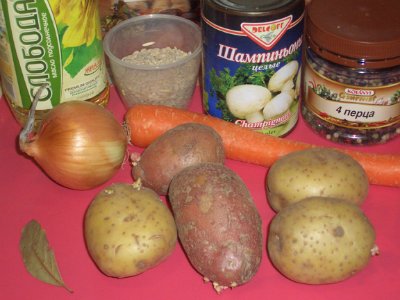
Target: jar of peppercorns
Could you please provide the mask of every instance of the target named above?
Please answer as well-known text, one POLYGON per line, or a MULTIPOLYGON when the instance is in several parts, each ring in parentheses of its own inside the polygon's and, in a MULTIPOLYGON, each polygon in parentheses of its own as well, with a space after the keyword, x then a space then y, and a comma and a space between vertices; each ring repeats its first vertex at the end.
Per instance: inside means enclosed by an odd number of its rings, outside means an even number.
POLYGON ((313 0, 308 7, 305 32, 306 47, 303 80, 302 114, 303 118, 317 133, 334 142, 360 145, 383 143, 400 134, 400 19, 398 15, 400 8, 400 1, 396 0, 377 1, 373 0, 329 0, 313 0))

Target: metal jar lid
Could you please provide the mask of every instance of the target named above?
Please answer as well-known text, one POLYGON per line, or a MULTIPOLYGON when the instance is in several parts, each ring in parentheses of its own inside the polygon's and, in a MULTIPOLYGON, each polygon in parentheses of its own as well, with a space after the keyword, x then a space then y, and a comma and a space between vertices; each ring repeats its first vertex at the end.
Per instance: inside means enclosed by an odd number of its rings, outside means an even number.
POLYGON ((215 5, 228 10, 233 11, 238 14, 264 14, 267 12, 278 9, 281 9, 285 7, 296 0, 229 0, 212 0, 208 2, 215 3, 215 5))
POLYGON ((212 21, 218 23, 223 23, 229 26, 240 28, 240 23, 244 21, 250 21, 254 18, 260 17, 267 18, 263 20, 267 20, 284 17, 296 11, 300 11, 303 12, 304 8, 304 0, 204 0, 202 7, 202 14, 212 21))
POLYGON ((383 68, 392 67, 400 65, 400 20, 399 16, 400 6, 400 0, 387 0, 383 1, 371 0, 312 0, 308 7, 306 22, 306 40, 313 51, 323 58, 335 63, 349 67, 376 68, 383 68))

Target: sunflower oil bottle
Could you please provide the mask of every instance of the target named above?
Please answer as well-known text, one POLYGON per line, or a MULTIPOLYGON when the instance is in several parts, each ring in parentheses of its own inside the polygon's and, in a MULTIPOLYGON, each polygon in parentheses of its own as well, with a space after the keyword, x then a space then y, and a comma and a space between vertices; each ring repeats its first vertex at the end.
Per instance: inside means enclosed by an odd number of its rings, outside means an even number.
POLYGON ((25 122, 34 97, 40 86, 47 83, 47 87, 40 95, 40 100, 36 109, 36 121, 40 120, 46 112, 61 102, 76 100, 90 101, 104 106, 108 103, 109 95, 109 87, 102 45, 99 13, 97 0, 0 0, 0 74, 3 93, 16 119, 22 126, 25 122))

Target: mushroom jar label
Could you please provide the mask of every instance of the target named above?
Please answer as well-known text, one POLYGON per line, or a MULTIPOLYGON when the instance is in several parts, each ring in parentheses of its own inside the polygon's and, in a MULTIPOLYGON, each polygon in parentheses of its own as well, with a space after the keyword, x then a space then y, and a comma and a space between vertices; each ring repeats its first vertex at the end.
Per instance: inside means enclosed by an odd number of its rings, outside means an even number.
POLYGON ((304 9, 303 2, 292 7, 290 12, 282 8, 279 13, 259 15, 248 13, 228 14, 220 12, 214 13, 212 7, 203 3, 202 12, 203 50, 203 106, 205 111, 211 115, 222 119, 269 135, 280 136, 287 134, 297 123, 301 80, 300 76, 304 9))
POLYGON ((66 0, 39 0, 24 1, 0 0, 0 72, 2 80, 4 94, 11 103, 13 108, 29 109, 31 105, 31 100, 41 85, 47 84, 47 88, 42 94, 36 110, 47 110, 64 101, 75 100, 88 100, 98 95, 107 88, 107 79, 102 46, 97 1, 88 0, 84 1, 66 0))
POLYGON ((337 82, 326 77, 314 69, 308 62, 305 66, 304 82, 305 86, 304 90, 305 94, 304 98, 305 104, 310 112, 320 119, 342 128, 365 129, 375 129, 392 125, 400 121, 400 82, 386 84, 375 86, 366 86, 345 84, 341 82, 337 82))

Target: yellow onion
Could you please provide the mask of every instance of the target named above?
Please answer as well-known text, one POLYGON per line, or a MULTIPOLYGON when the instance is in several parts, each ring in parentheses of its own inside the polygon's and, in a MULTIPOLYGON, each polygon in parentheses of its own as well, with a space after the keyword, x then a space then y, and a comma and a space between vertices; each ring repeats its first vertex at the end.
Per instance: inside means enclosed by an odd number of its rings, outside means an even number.
POLYGON ((84 190, 93 188, 107 182, 119 170, 125 158, 127 143, 127 137, 123 128, 116 120, 111 112, 99 105, 84 101, 69 101, 58 105, 45 116, 37 132, 32 135, 32 125, 26 125, 20 136, 20 149, 33 158, 49 177, 58 183, 71 189, 84 190))

